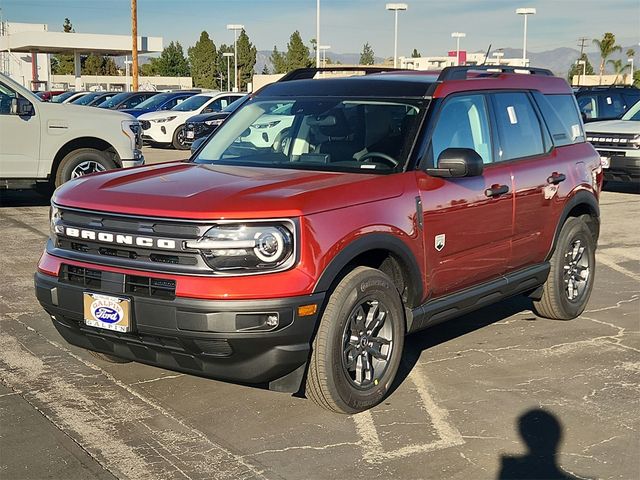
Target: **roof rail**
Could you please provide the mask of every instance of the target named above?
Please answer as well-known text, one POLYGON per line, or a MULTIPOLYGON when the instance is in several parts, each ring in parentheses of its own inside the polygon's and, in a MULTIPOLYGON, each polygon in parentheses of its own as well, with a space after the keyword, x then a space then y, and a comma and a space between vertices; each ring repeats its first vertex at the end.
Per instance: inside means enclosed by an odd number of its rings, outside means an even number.
POLYGON ((603 90, 616 89, 637 89, 637 87, 633 85, 593 85, 591 86, 579 86, 577 90, 578 91, 603 90))
POLYGON ((337 66, 331 67, 318 68, 314 67, 297 69, 289 72, 277 82, 283 82, 295 80, 311 79, 315 77, 317 73, 329 72, 333 72, 337 73, 342 72, 360 72, 364 75, 393 71, 398 71, 403 69, 388 67, 351 66, 337 66))
POLYGON ((529 74, 547 76, 553 76, 553 73, 547 69, 531 67, 523 67, 500 65, 467 65, 463 66, 457 66, 445 67, 440 74, 437 81, 456 80, 466 80, 468 72, 485 72, 488 74, 511 73, 520 74, 529 74))

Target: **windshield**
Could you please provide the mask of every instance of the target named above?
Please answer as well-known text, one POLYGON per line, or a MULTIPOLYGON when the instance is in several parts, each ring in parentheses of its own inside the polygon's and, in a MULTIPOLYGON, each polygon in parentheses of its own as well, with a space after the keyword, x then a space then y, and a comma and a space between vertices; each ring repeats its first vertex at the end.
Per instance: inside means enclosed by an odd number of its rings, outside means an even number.
POLYGON ((246 95, 244 96, 239 98, 231 103, 221 110, 221 112, 232 113, 241 105, 244 103, 248 96, 246 95))
POLYGON ((220 127, 193 161, 197 163, 207 163, 259 167, 309 169, 329 171, 346 171, 364 173, 388 173, 400 171, 405 167, 415 137, 423 107, 421 103, 404 100, 379 100, 335 98, 319 98, 254 100, 247 103, 225 122, 220 127))
POLYGON ((193 111, 197 110, 201 107, 207 102, 211 100, 213 97, 206 95, 196 95, 189 98, 181 103, 177 105, 170 110, 179 111, 193 111))
POLYGON ((102 108, 111 108, 115 107, 121 103, 125 100, 130 96, 130 93, 125 92, 121 93, 120 93, 101 103, 98 106, 102 108))
POLYGON ((640 101, 638 101, 622 116, 622 120, 640 121, 640 101))
POLYGON ((72 101, 71 103, 78 105, 86 105, 90 103, 98 97, 105 94, 103 93, 105 92, 94 92, 82 96, 72 101))
POLYGON ((68 98, 76 94, 78 92, 73 91, 69 91, 63 93, 59 95, 53 96, 52 100, 50 100, 54 103, 61 103, 68 98))
POLYGON ((165 94, 158 94, 147 99, 136 106, 135 108, 140 109, 144 109, 148 108, 155 109, 159 107, 165 103, 169 99, 174 95, 170 93, 165 94))

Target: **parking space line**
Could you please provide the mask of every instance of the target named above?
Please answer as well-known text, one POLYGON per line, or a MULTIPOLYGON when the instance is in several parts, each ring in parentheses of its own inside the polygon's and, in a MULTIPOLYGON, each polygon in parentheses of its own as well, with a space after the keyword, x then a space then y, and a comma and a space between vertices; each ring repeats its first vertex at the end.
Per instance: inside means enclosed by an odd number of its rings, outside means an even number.
POLYGON ((618 264, 611 259, 609 255, 601 251, 598 251, 597 256, 597 261, 605 265, 610 268, 619 272, 635 280, 640 282, 640 275, 618 264))

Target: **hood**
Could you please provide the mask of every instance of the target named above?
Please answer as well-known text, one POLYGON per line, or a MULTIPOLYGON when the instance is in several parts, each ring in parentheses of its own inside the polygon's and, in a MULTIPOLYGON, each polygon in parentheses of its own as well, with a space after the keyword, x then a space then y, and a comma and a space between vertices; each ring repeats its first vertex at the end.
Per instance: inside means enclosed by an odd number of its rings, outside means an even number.
POLYGON ((47 111, 47 116, 50 117, 50 122, 54 120, 58 117, 66 122, 76 120, 85 123, 88 118, 96 119, 104 121, 107 119, 114 120, 119 119, 120 121, 125 120, 131 120, 133 116, 118 110, 90 108, 86 106, 71 104, 62 104, 47 102, 42 102, 38 104, 38 108, 47 111))
POLYGON ((82 177, 68 182, 56 190, 52 201, 62 206, 135 215, 208 220, 223 219, 296 217, 399 196, 403 193, 403 181, 389 181, 391 176, 353 173, 341 173, 199 164, 184 162, 174 162, 136 168, 110 171, 82 177))
POLYGON ((589 133, 627 133, 631 134, 635 133, 640 134, 640 122, 631 120, 611 120, 607 121, 592 122, 585 124, 585 130, 589 133))
POLYGON ((179 118, 193 116, 193 112, 186 111, 186 112, 181 111, 167 110, 159 110, 157 111, 153 111, 146 113, 141 114, 138 118, 141 120, 152 120, 169 117, 170 116, 174 116, 179 118))
POLYGON ((152 109, 141 109, 133 108, 131 109, 127 109, 117 110, 119 111, 133 116, 137 118, 138 117, 143 114, 153 111, 152 109))
POLYGON ((198 123, 210 120, 219 119, 224 119, 231 114, 230 113, 224 112, 215 112, 217 113, 212 113, 200 114, 192 116, 188 118, 187 122, 198 123))

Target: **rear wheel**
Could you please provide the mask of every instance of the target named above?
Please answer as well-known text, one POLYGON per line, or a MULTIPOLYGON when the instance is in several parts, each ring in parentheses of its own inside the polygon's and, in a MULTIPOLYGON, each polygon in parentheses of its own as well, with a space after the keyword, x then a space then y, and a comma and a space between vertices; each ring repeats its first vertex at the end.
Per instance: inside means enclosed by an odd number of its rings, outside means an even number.
POLYGON ((583 218, 569 217, 561 230, 554 253, 550 261, 551 266, 549 275, 543 287, 543 292, 540 300, 533 303, 535 313, 543 317, 555 319, 569 320, 578 317, 584 310, 589 299, 595 278, 595 241, 592 233, 583 218))
POLYGON ((180 125, 175 131, 173 137, 172 144, 175 149, 180 150, 187 150, 191 147, 186 143, 186 136, 185 129, 184 125, 180 125))
POLYGON ((404 341, 405 329, 404 309, 399 294, 390 278, 378 270, 366 267, 358 267, 344 277, 331 295, 321 319, 320 325, 315 339, 307 378, 306 393, 317 405, 334 412, 352 414, 371 408, 383 400, 395 377, 400 363, 404 341))
POLYGON ((127 359, 108 354, 93 351, 89 351, 93 356, 99 359, 110 363, 123 364, 132 362, 132 360, 127 359))
POLYGON ((100 172, 116 168, 115 163, 102 151, 90 148, 82 148, 71 152, 65 156, 58 167, 55 177, 55 186, 57 187, 70 180, 78 177, 93 173, 100 172))

